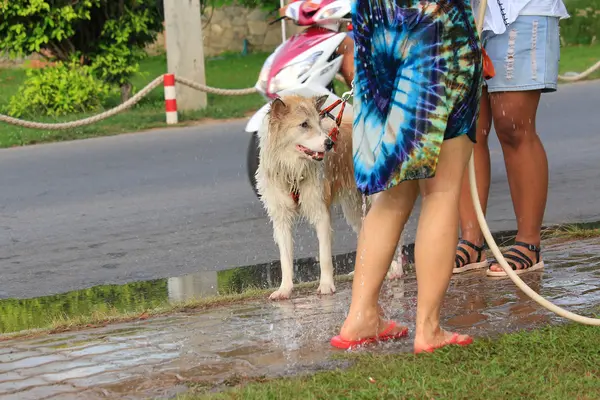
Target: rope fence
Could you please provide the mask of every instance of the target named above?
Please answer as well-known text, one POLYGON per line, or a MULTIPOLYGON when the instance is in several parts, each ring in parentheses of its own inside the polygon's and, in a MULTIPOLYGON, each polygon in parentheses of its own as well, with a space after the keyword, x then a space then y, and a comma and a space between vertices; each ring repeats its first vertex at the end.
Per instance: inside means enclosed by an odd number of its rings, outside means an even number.
POLYGON ((563 75, 559 75, 558 79, 568 82, 573 82, 578 81, 584 79, 596 71, 600 69, 600 59, 598 62, 583 72, 572 75, 567 76, 563 75))
MULTIPOLYGON (((23 127, 44 130, 63 130, 75 128, 92 124, 106 119, 124 111, 132 107, 139 102, 154 89, 163 84, 165 93, 165 106, 166 120, 167 124, 178 124, 175 87, 174 81, 194 89, 211 94, 227 96, 240 96, 252 94, 257 92, 257 88, 232 89, 216 88, 181 77, 170 74, 165 74, 156 78, 128 100, 118 106, 94 116, 75 121, 56 123, 44 123, 24 120, 0 114, 0 122, 4 122, 9 124, 23 127)), ((600 69, 600 60, 582 73, 571 75, 559 75, 559 79, 566 82, 574 82, 582 80, 589 76, 596 71, 600 69)), ((335 78, 343 82, 343 77, 337 74, 335 78)))
POLYGON ((146 95, 163 83, 165 90, 165 105, 168 124, 177 124, 177 118, 176 100, 175 96, 174 87, 170 82, 175 81, 195 89, 205 92, 218 95, 238 96, 251 94, 257 92, 256 88, 234 89, 226 89, 216 88, 193 81, 185 78, 173 76, 172 74, 165 74, 156 78, 128 100, 118 106, 97 115, 79 120, 59 123, 45 123, 28 121, 0 114, 0 122, 4 122, 9 124, 28 128, 48 130, 63 130, 75 128, 92 124, 104 120, 130 108, 141 101, 146 95), (166 80, 168 84, 164 84, 166 80))

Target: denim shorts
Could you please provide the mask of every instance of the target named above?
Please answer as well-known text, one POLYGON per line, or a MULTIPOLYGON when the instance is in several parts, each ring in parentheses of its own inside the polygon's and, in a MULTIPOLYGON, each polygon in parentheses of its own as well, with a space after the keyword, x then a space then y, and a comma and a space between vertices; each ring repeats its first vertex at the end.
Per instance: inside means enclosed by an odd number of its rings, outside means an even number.
POLYGON ((536 16, 522 15, 509 25, 503 34, 497 35, 490 31, 484 31, 482 37, 485 48, 495 68, 495 77, 486 81, 488 92, 541 90, 543 92, 551 92, 557 90, 558 68, 560 56, 559 23, 559 17, 536 16))

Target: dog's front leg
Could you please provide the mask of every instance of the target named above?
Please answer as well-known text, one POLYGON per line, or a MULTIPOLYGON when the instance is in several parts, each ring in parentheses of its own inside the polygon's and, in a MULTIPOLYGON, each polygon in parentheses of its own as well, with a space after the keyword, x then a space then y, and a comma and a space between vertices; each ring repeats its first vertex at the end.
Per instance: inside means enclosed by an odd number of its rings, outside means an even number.
POLYGON ((319 213, 318 219, 316 217, 314 223, 319 243, 319 254, 320 270, 321 274, 320 279, 320 284, 318 288, 318 294, 329 295, 335 293, 336 289, 334 283, 334 272, 332 258, 332 252, 331 248, 332 244, 332 230, 329 209, 323 208, 319 213))
POLYGON ((293 248, 292 225, 292 218, 280 217, 273 220, 274 232, 274 238, 279 248, 280 254, 280 260, 282 275, 282 281, 279 289, 270 295, 270 300, 282 300, 290 298, 293 288, 293 248))

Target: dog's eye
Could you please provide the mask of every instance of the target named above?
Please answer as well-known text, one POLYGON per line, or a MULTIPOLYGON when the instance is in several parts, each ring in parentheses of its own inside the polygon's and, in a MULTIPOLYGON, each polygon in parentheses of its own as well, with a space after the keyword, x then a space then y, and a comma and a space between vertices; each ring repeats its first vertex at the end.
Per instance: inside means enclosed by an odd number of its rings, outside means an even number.
POLYGON ((304 121, 300 126, 305 129, 308 128, 309 128, 309 124, 308 121, 304 121))

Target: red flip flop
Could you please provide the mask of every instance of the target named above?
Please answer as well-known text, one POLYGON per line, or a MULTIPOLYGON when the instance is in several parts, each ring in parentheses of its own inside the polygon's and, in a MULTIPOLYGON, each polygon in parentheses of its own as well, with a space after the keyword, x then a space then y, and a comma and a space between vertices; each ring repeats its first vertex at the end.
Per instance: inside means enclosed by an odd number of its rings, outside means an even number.
POLYGON ((435 346, 431 346, 415 350, 415 354, 418 354, 422 352, 432 353, 434 350, 450 345, 454 345, 465 346, 469 345, 473 343, 473 338, 470 336, 463 340, 459 339, 460 335, 457 333, 453 333, 451 338, 435 346))
POLYGON ((392 332, 397 326, 396 322, 390 321, 387 326, 379 335, 372 337, 356 340, 348 340, 344 339, 339 335, 332 338, 330 342, 332 346, 337 348, 346 350, 351 349, 368 344, 376 342, 380 342, 393 340, 408 336, 408 328, 403 328, 400 332, 392 333, 392 332))

